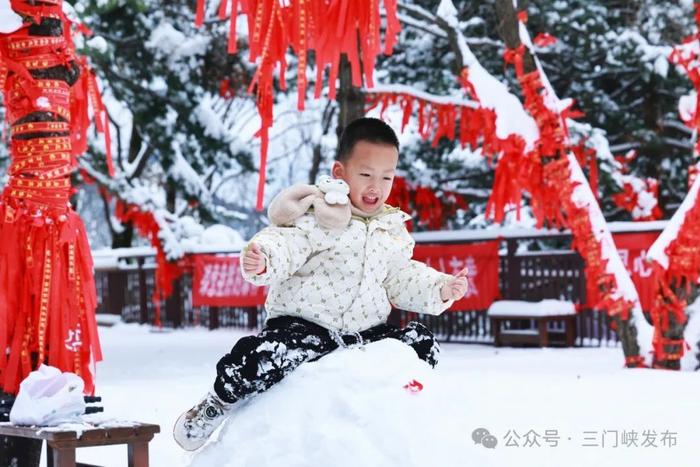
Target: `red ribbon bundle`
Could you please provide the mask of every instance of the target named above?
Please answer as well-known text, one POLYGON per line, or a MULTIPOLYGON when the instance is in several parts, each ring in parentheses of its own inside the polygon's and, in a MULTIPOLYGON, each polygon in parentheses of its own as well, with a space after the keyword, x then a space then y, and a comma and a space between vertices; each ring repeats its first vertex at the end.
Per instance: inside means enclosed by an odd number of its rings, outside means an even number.
MULTIPOLYGON (((692 207, 687 211, 675 238, 670 242, 665 251, 668 258, 668 268, 664 270, 659 263, 654 263, 654 274, 657 284, 657 295, 651 314, 655 329, 653 342, 656 361, 681 359, 686 347, 680 339, 667 339, 664 335, 670 329, 670 319, 672 315, 677 325, 684 325, 687 321, 685 310, 687 305, 669 285, 674 282, 676 287, 689 286, 697 283, 700 278, 700 209, 700 202, 696 198, 692 207)), ((700 131, 700 68, 698 64, 700 56, 695 45, 687 45, 700 40, 700 31, 683 41, 682 45, 675 47, 669 57, 669 61, 682 67, 688 76, 696 92, 695 110, 692 118, 683 122, 692 129, 700 131)), ((690 186, 696 174, 695 165, 689 169, 690 186)), ((700 25, 700 5, 696 4, 696 24, 700 25)), ((695 145, 695 155, 700 154, 700 140, 695 145)))
POLYGON ((39 6, 16 0, 11 3, 17 13, 38 23, 44 18, 56 18, 66 23, 63 36, 35 37, 29 34, 30 22, 12 34, 0 35, 0 70, 11 133, 9 181, 0 198, 0 348, 10 350, 0 356, 0 382, 4 391, 15 393, 21 380, 41 362, 78 374, 85 380, 85 391, 92 394, 94 386, 91 364, 102 359, 94 313, 96 301, 91 254, 83 223, 67 202, 71 193, 70 175, 75 167, 76 157, 85 149, 83 140, 76 137, 76 127, 81 131, 87 103, 77 87, 60 80, 33 78, 31 71, 45 70, 58 65, 69 65, 76 60, 68 20, 63 16, 61 0, 43 0, 39 6), (36 112, 51 113, 57 122, 18 122, 36 112), (60 136, 35 137, 42 134, 56 134, 60 136))
MULTIPOLYGON (((261 126, 256 135, 261 138, 261 153, 256 208, 262 211, 269 135, 269 130, 273 122, 273 75, 275 67, 279 67, 280 88, 285 89, 286 52, 291 47, 299 58, 297 78, 299 111, 304 108, 307 84, 307 52, 314 50, 317 70, 315 97, 320 97, 325 69, 329 67, 329 99, 335 99, 336 90, 335 83, 338 76, 341 53, 346 55, 351 66, 353 86, 360 87, 364 78, 367 86, 373 87, 373 74, 376 57, 382 50, 380 39, 381 25, 379 7, 380 0, 231 0, 228 6, 230 12, 229 53, 236 53, 236 20, 239 8, 247 16, 249 36, 249 60, 259 65, 249 87, 249 92, 256 89, 258 111, 261 118, 261 126)), ((390 55, 401 27, 397 17, 396 0, 383 0, 386 12, 384 53, 390 55)), ((200 27, 204 22, 205 0, 197 0, 195 24, 200 27)), ((219 18, 225 19, 227 10, 227 0, 220 0, 218 12, 219 18)))
POLYGON ((533 192, 533 205, 556 206, 554 210, 541 209, 536 211, 539 220, 541 215, 557 224, 568 225, 572 232, 573 240, 572 248, 576 249, 584 259, 587 279, 589 284, 598 287, 601 300, 596 306, 606 310, 610 316, 620 315, 622 320, 627 320, 634 304, 617 295, 617 285, 615 277, 606 271, 607 261, 602 259, 602 245, 593 232, 590 214, 585 206, 579 208, 571 198, 576 185, 572 180, 570 167, 566 154, 574 149, 568 145, 568 131, 565 124, 565 119, 574 115, 568 108, 557 114, 545 105, 543 93, 545 92, 538 70, 525 74, 523 65, 525 49, 522 44, 519 48, 506 51, 504 60, 514 65, 524 98, 524 106, 535 120, 539 129, 540 137, 537 146, 539 157, 544 163, 542 177, 535 182, 543 188, 533 192), (561 212, 566 213, 566 219, 561 218, 561 212))
POLYGON ((135 205, 128 205, 118 200, 115 207, 115 216, 123 223, 132 223, 137 229, 140 235, 150 240, 151 244, 156 250, 156 265, 154 290, 152 300, 156 307, 156 312, 154 321, 154 325, 161 327, 160 302, 171 295, 174 281, 180 277, 185 271, 177 262, 168 261, 164 249, 163 241, 159 237, 160 227, 152 212, 146 211, 135 205))
MULTIPOLYGON (((696 45, 700 38, 700 29, 693 35, 685 39, 681 45, 674 48, 668 58, 670 62, 683 68, 697 93, 700 91, 700 68, 697 63, 700 58, 696 45)), ((689 120, 684 120, 684 123, 689 127, 696 130, 700 129, 700 94, 696 99, 696 103, 694 112, 689 120)), ((695 3, 696 13, 696 24, 700 25, 700 5, 695 3)), ((700 154, 700 140, 696 141, 695 152, 700 154)))
MULTIPOLYGON (((468 206, 463 196, 458 193, 442 190, 442 197, 438 197, 436 193, 430 188, 425 186, 412 186, 402 177, 396 177, 387 203, 408 213, 417 212, 420 224, 427 226, 430 230, 438 230, 444 226, 447 219, 455 214, 458 209, 466 210, 468 206)), ((412 224, 408 224, 408 229, 412 230, 412 224)))
MULTIPOLYGON (((540 169, 539 164, 524 155, 525 141, 517 135, 510 135, 504 139, 498 137, 496 133, 496 113, 490 109, 453 103, 440 103, 403 92, 371 92, 367 94, 367 111, 379 107, 381 116, 389 105, 399 105, 402 110, 402 131, 414 115, 417 120, 419 133, 424 140, 430 140, 434 148, 442 137, 452 140, 458 138, 463 148, 467 145, 473 148, 481 147, 483 153, 489 159, 497 154, 501 154, 497 165, 493 190, 487 205, 487 211, 491 213, 497 222, 501 222, 504 217, 505 207, 510 204, 520 207, 523 187, 533 191, 538 190, 537 184, 532 182, 540 177, 533 177, 540 169)), ((478 101, 474 88, 468 81, 468 73, 464 72, 459 76, 459 82, 478 101)), ((539 203, 540 209, 546 209, 547 204, 539 203)), ((424 194, 425 204, 431 205, 424 194)))
POLYGON ((589 183, 592 191, 597 200, 599 199, 598 186, 598 182, 599 178, 598 174, 597 157, 596 151, 592 148, 586 146, 586 141, 584 138, 581 142, 570 147, 578 162, 583 167, 588 166, 589 174, 589 183))

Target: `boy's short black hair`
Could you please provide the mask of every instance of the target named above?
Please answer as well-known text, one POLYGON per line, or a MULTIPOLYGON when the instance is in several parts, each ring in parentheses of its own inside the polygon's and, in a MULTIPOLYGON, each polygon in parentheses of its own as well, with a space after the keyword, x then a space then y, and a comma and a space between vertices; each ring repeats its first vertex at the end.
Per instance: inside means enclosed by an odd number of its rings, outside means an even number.
POLYGON ((336 160, 343 162, 347 162, 352 151, 357 142, 362 141, 366 141, 377 144, 384 144, 394 146, 399 152, 399 141, 393 129, 385 122, 377 118, 361 117, 348 124, 341 135, 336 160))

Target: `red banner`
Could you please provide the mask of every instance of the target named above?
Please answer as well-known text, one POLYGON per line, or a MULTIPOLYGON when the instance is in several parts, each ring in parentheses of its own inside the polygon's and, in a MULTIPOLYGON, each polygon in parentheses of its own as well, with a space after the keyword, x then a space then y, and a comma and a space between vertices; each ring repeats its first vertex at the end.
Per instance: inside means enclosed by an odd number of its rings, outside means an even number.
POLYGON ((240 273, 239 256, 221 257, 210 255, 196 255, 194 261, 194 274, 192 292, 193 306, 220 306, 241 307, 263 305, 265 301, 266 287, 257 287, 245 281, 240 273))
POLYGON ((486 310, 499 296, 499 241, 484 242, 458 245, 416 245, 414 252, 414 259, 423 262, 440 271, 450 274, 455 274, 465 267, 469 270, 468 276, 469 288, 465 298, 458 301, 449 309, 453 311, 474 310, 486 310))
POLYGON ((660 232, 636 232, 634 233, 619 233, 613 235, 614 242, 619 252, 624 265, 630 273, 634 284, 638 292, 642 308, 647 311, 651 310, 655 294, 655 285, 653 279, 651 265, 646 262, 646 255, 648 250, 660 234, 660 232))

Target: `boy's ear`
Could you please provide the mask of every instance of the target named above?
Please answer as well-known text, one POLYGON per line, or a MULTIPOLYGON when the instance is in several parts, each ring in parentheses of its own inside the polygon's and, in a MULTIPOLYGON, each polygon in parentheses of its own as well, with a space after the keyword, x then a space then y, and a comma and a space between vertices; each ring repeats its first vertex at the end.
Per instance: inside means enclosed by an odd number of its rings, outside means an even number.
POLYGON ((335 178, 340 179, 344 177, 345 171, 344 167, 341 162, 337 161, 334 161, 331 171, 333 178, 335 178))

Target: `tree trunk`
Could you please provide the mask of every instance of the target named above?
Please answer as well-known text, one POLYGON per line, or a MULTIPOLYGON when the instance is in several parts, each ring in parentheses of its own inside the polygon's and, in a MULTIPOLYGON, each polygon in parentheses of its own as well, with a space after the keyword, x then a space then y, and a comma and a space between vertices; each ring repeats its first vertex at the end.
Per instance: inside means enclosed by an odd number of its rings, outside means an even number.
POLYGON ((339 75, 340 84, 337 94, 337 100, 339 107, 339 113, 336 131, 339 140, 345 127, 354 120, 365 115, 365 96, 361 89, 353 86, 352 81, 350 64, 345 54, 341 56, 339 75))
MULTIPOLYGON (((686 322, 679 323, 668 301, 666 301, 664 311, 668 318, 669 323, 668 328, 664 330, 660 323, 654 323, 661 329, 660 334, 663 339, 676 341, 671 343, 663 343, 661 346, 661 355, 655 354, 654 367, 659 368, 675 370, 681 370, 680 359, 685 350, 684 334, 687 323, 687 311, 686 313, 686 322)), ((682 300, 689 304, 693 303, 698 298, 698 289, 697 285, 693 284, 687 286, 675 279, 671 279, 668 285, 677 300, 682 300)))
MULTIPOLYGON (((521 44, 519 33, 519 24, 516 11, 514 6, 512 0, 496 0, 495 4, 495 8, 498 19, 498 28, 499 34, 505 42, 507 48, 512 49, 518 48, 521 44)), ((640 352, 637 336, 637 330, 632 319, 632 313, 630 312, 627 319, 623 320, 619 315, 612 318, 611 320, 616 331, 621 341, 625 357, 635 357, 639 356, 640 352)), ((534 57, 526 49, 523 64, 525 73, 534 72, 536 68, 534 57)), ((543 161, 546 166, 548 161, 543 161)), ((630 366, 638 365, 635 363, 630 366)))
MULTIPOLYGON (((312 165, 309 172, 309 184, 315 184, 319 170, 324 158, 321 141, 319 139, 313 147, 313 154, 312 165)), ((335 105, 329 101, 324 110, 322 120, 322 136, 327 135, 334 117, 336 109, 335 105)))

